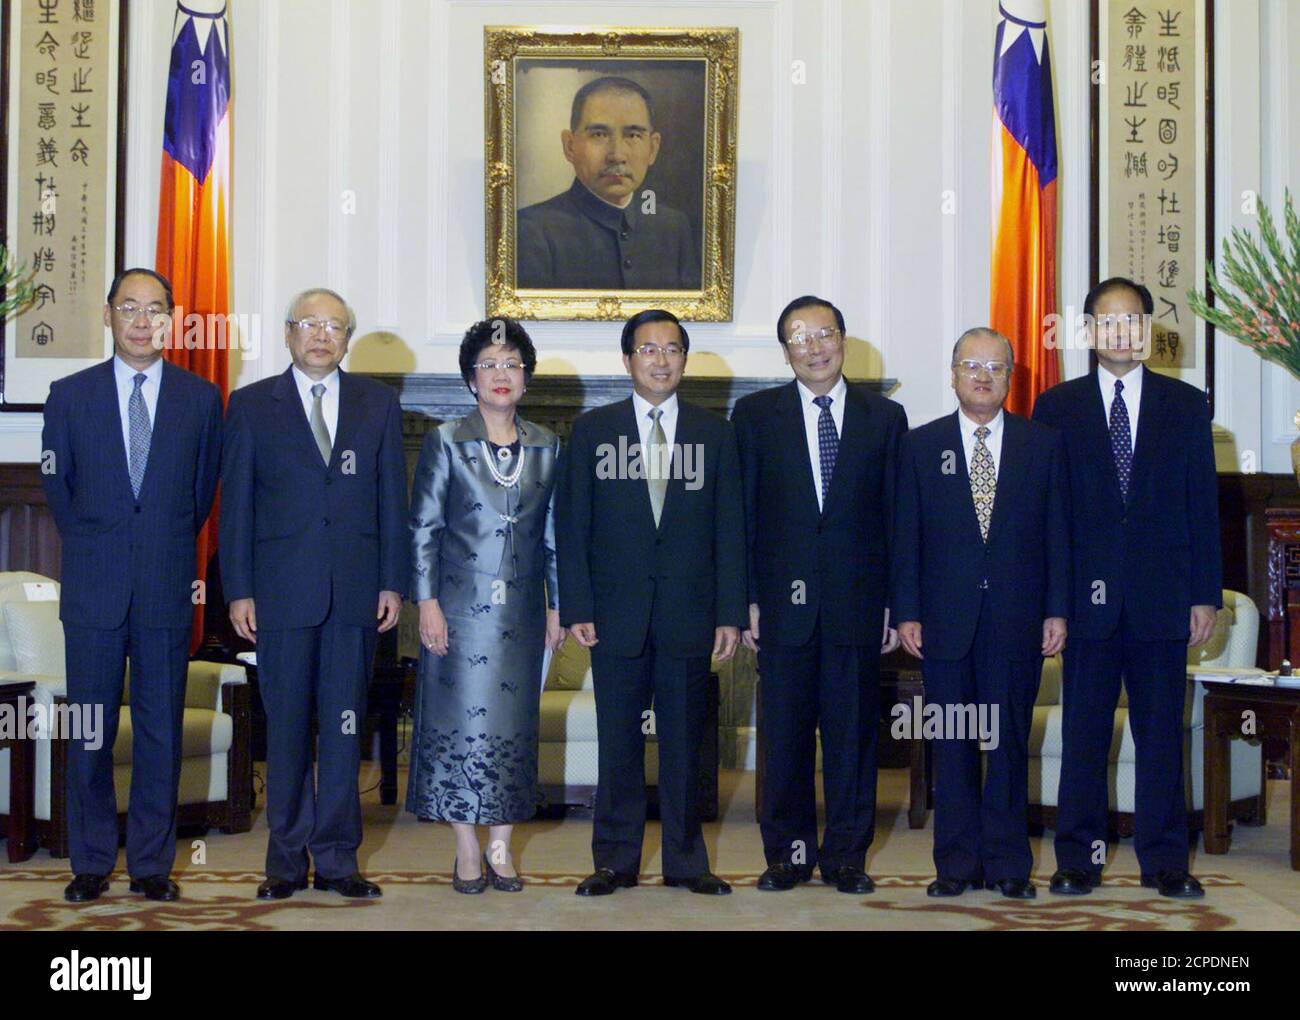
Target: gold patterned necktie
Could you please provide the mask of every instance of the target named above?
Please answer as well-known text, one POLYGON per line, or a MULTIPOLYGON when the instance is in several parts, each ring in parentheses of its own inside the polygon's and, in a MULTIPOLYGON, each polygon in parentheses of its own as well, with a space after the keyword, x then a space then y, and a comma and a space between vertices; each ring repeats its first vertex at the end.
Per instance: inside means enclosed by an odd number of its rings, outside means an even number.
POLYGON ((668 477, 665 469, 666 435, 660 421, 663 411, 659 408, 654 408, 649 413, 652 423, 648 443, 646 475, 655 527, 659 525, 666 496, 668 477))
POLYGON ((972 455, 969 473, 971 492, 982 538, 987 543, 996 489, 996 474, 993 459, 985 441, 990 432, 988 426, 980 426, 975 430, 976 442, 972 455))

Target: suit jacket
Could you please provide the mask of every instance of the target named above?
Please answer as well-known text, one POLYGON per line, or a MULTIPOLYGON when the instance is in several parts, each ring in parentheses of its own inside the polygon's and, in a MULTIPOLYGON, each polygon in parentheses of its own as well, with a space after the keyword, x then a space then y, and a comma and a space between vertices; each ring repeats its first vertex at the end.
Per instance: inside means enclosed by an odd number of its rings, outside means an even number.
POLYGON ((647 483, 643 477, 629 477, 619 452, 639 448, 639 430, 631 397, 581 415, 574 423, 568 446, 561 456, 556 493, 556 532, 561 621, 565 626, 594 621, 601 647, 626 658, 640 654, 652 627, 659 650, 676 657, 709 656, 716 627, 746 625, 743 522, 740 481, 734 433, 728 421, 679 399, 672 473, 668 485, 659 528, 655 527, 647 483), (684 471, 674 470, 680 457, 684 471))
POLYGON ((733 414, 742 464, 748 564, 748 601, 760 605, 760 638, 793 647, 809 642, 820 613, 823 634, 838 645, 879 645, 887 597, 898 445, 908 426, 904 408, 858 384, 848 383, 834 475, 820 511, 797 384, 793 382, 749 395, 737 401, 733 414))
POLYGON ((640 193, 634 195, 627 208, 620 210, 600 200, 576 179, 568 191, 520 210, 518 219, 517 279, 519 288, 596 289, 608 291, 626 289, 698 289, 702 286, 699 253, 688 217, 680 211, 658 202, 654 215, 642 214, 640 193))
POLYGON ((234 391, 229 400, 222 474, 222 504, 219 551, 226 600, 253 597, 259 630, 318 626, 331 613, 342 624, 376 627, 379 591, 406 593, 410 572, 410 539, 400 406, 395 391, 385 384, 340 370, 338 423, 329 466, 321 460, 291 369, 234 391))
POLYGON ((1066 506, 1065 447, 1057 431, 1005 412, 995 498, 987 543, 980 534, 958 418, 955 412, 910 432, 903 440, 899 474, 892 605, 898 623, 918 620, 922 625, 923 651, 927 658, 960 659, 968 653, 974 641, 983 599, 988 599, 998 647, 1011 659, 1030 659, 1041 653, 1043 619, 1069 616, 1069 527, 1066 506))
POLYGON ((1187 384, 1145 369, 1127 502, 1121 497, 1105 411, 1096 372, 1052 387, 1037 398, 1033 419, 1056 427, 1065 439, 1068 463, 1073 565, 1071 636, 1102 640, 1115 632, 1123 609, 1131 633, 1146 639, 1186 639, 1191 605, 1222 606, 1222 574, 1216 476, 1210 415, 1204 393, 1187 384))
POLYGON ((449 421, 426 433, 412 488, 411 521, 413 555, 412 600, 439 599, 447 573, 484 572, 507 581, 545 577, 548 608, 558 609, 553 497, 560 442, 548 429, 516 417, 516 428, 525 458, 517 489, 509 492, 493 480, 481 446, 488 434, 481 413, 476 409, 461 419, 449 421), (508 513, 517 519, 507 529, 500 515, 508 513))
POLYGON ((145 626, 184 628, 192 624, 196 567, 195 539, 210 511, 216 489, 221 453, 221 394, 215 385, 169 362, 163 362, 146 471, 138 500, 132 492, 112 358, 53 383, 44 409, 43 450, 54 458, 42 481, 62 543, 60 618, 67 624, 106 629, 122 626, 134 601, 145 626))

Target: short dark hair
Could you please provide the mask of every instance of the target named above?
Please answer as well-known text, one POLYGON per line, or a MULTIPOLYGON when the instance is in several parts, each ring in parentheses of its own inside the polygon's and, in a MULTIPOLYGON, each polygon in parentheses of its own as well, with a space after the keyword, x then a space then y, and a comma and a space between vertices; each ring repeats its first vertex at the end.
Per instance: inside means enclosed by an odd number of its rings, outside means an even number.
POLYGON ((469 327, 463 337, 459 352, 459 365, 463 379, 469 387, 479 357, 485 348, 500 343, 517 350, 523 362, 525 381, 531 380, 537 361, 536 351, 530 336, 520 323, 511 318, 500 317, 492 319, 479 321, 469 327))
POLYGON ((834 314, 838 328, 843 335, 846 330, 845 321, 842 313, 833 303, 814 295, 805 295, 795 299, 785 306, 778 318, 777 329, 777 337, 782 345, 786 345, 785 327, 787 318, 794 312, 805 307, 818 307, 830 310, 834 314))
POLYGON ((1097 302, 1109 292, 1120 289, 1128 289, 1138 296, 1145 314, 1153 315, 1154 305, 1152 294, 1146 286, 1126 277, 1115 276, 1101 282, 1092 288, 1086 296, 1083 309, 1085 314, 1090 317, 1094 316, 1097 302))
POLYGON ((650 123, 648 126, 653 129, 655 122, 655 108, 649 92, 640 84, 626 77, 614 76, 605 76, 593 80, 583 85, 574 96, 571 110, 570 131, 576 131, 580 123, 583 110, 587 98, 596 93, 604 91, 629 92, 639 95, 646 104, 650 123))
POLYGON ((160 284, 164 290, 169 311, 174 308, 174 302, 171 284, 164 276, 154 270, 143 267, 135 267, 123 270, 116 275, 111 284, 107 295, 106 302, 111 305, 125 279, 134 275, 144 275, 150 277, 160 284))
POLYGON ((671 312, 661 309, 646 309, 627 319, 621 334, 621 347, 623 355, 631 357, 635 344, 635 333, 640 326, 656 322, 672 322, 677 326, 680 336, 683 352, 688 354, 690 343, 688 333, 678 318, 671 312))

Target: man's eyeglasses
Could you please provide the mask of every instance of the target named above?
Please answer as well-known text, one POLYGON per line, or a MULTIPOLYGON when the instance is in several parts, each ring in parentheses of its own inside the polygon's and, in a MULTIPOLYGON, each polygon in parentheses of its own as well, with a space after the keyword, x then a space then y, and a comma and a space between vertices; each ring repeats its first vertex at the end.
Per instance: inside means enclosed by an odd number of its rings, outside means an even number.
POLYGON ((509 360, 500 363, 493 361, 486 361, 475 363, 472 367, 477 370, 481 370, 489 372, 494 372, 499 369, 509 372, 514 372, 523 370, 524 366, 521 362, 513 360, 509 360))
POLYGON ((972 359, 965 359, 956 363, 955 367, 960 369, 964 374, 972 377, 977 376, 982 372, 986 372, 994 378, 1004 378, 1010 373, 1010 366, 1007 362, 991 361, 984 362, 972 359))
POLYGON ((819 339, 825 346, 832 347, 838 344, 841 336, 841 331, 836 327, 828 327, 815 331, 803 331, 792 334, 787 341, 789 345, 803 350, 814 341, 819 339))
POLYGON ((1096 326, 1109 332, 1113 332, 1121 329, 1126 330, 1136 329, 1143 325, 1145 315, 1139 313, 1115 314, 1099 315, 1095 317, 1096 326))
POLYGON ((651 343, 644 343, 634 348, 635 353, 647 360, 655 360, 661 353, 669 359, 673 359, 684 354, 684 348, 680 345, 671 343, 663 346, 651 343))
POLYGON ((347 325, 336 320, 329 320, 314 318, 305 318, 297 320, 288 320, 288 325, 305 334, 313 333, 322 329, 329 338, 336 339, 346 336, 348 330, 347 325))
POLYGON ((129 322, 135 321, 141 312, 145 313, 151 322, 168 319, 172 316, 169 309, 159 304, 152 304, 145 306, 132 302, 124 302, 124 303, 111 306, 114 312, 118 314, 121 318, 129 322))

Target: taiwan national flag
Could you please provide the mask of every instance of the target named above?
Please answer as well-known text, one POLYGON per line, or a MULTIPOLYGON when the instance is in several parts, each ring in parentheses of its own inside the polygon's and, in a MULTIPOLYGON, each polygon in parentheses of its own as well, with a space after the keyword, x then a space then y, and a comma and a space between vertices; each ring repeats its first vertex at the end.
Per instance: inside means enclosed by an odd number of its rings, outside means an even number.
MULTIPOLYGON (((230 95, 229 36, 225 0, 187 0, 177 4, 172 36, 161 167, 156 269, 172 282, 176 311, 172 346, 164 354, 171 361, 215 383, 224 397, 228 392, 229 346, 238 339, 226 334, 229 292, 228 220, 230 165, 230 95)), ((198 579, 206 581, 206 567, 215 549, 217 512, 216 507, 198 539, 198 579)), ((201 641, 204 603, 196 605, 194 647, 201 641)))
POLYGON ((1057 154, 1052 85, 1044 0, 1001 0, 996 35, 993 76, 991 327, 1008 337, 1014 348, 1015 369, 1006 406, 1013 412, 1029 415, 1036 395, 1060 380, 1057 349, 1044 346, 1044 336, 1056 306, 1057 154))

